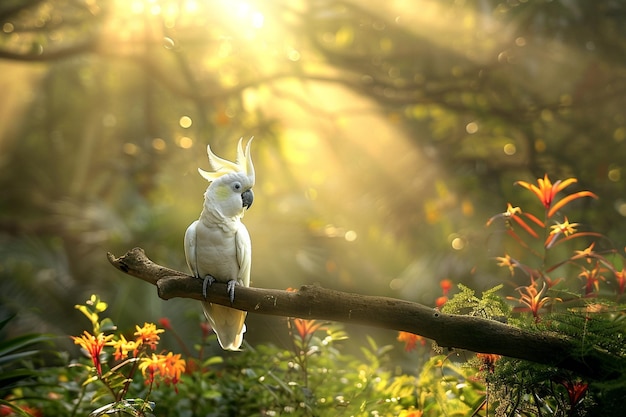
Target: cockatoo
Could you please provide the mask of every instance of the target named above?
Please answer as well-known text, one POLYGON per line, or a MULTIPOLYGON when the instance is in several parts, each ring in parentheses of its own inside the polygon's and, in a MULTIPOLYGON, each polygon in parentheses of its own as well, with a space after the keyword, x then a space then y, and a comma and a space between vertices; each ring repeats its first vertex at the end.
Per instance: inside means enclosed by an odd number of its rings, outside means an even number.
MULTIPOLYGON (((204 196, 204 206, 199 218, 186 229, 184 245, 186 261, 194 276, 204 280, 203 289, 206 297, 206 286, 212 284, 214 280, 228 284, 228 294, 233 302, 235 285, 249 286, 251 265, 251 242, 249 234, 241 219, 253 201, 253 193, 251 189, 255 182, 255 175, 250 153, 251 138, 244 150, 241 138, 238 143, 236 163, 217 157, 207 145, 208 161, 215 172, 208 172, 198 168, 200 175, 210 182, 204 196)), ((226 350, 240 350, 246 328, 245 324, 246 312, 208 302, 202 302, 204 314, 215 332, 222 348, 226 350)))

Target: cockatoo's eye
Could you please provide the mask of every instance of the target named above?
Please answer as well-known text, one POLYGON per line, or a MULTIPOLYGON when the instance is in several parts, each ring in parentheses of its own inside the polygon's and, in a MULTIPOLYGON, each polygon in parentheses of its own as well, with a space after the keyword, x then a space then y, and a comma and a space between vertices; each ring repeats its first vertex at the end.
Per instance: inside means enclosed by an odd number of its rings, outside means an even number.
POLYGON ((241 183, 237 182, 236 182, 232 184, 232 190, 236 192, 237 192, 241 191, 242 187, 241 183))

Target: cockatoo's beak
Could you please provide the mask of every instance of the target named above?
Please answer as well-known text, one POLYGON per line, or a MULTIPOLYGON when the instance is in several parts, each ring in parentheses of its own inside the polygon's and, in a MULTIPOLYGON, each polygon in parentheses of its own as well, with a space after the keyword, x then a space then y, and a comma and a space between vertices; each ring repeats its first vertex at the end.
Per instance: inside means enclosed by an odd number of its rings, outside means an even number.
POLYGON ((242 206, 246 208, 246 209, 250 208, 252 204, 254 199, 254 195, 251 189, 242 193, 241 197, 242 199, 242 206))

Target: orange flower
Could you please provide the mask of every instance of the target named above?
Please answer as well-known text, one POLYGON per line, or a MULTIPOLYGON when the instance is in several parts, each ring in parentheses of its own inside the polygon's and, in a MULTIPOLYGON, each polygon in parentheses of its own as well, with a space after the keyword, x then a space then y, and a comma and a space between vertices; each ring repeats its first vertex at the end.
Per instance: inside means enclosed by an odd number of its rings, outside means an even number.
POLYGON ((421 336, 408 332, 400 331, 398 335, 397 340, 405 343, 404 351, 409 352, 415 349, 418 341, 423 347, 426 343, 426 340, 421 336))
POLYGON ((448 294, 450 290, 453 286, 453 282, 451 280, 447 279, 444 279, 440 281, 440 286, 443 292, 443 293, 444 296, 449 295, 448 294))
POLYGON ((139 348, 142 344, 142 338, 134 341, 127 341, 123 335, 120 335, 120 339, 109 342, 108 345, 113 346, 114 350, 114 357, 116 361, 119 361, 127 358, 129 352, 133 351, 133 356, 137 357, 137 352, 139 348))
POLYGON ((134 334, 137 338, 137 342, 139 342, 148 345, 152 350, 156 350, 156 347, 160 338, 159 334, 165 331, 162 329, 157 329, 155 324, 151 323, 144 323, 144 326, 140 328, 137 324, 136 328, 137 330, 134 334))
POLYGON ((88 331, 84 331, 83 335, 78 337, 71 336, 77 346, 78 345, 88 353, 92 360, 99 376, 102 375, 100 356, 103 348, 107 343, 107 342, 113 338, 113 335, 106 336, 102 333, 100 333, 96 336, 91 335, 88 331))
POLYGON ((575 255, 570 259, 573 260, 584 258, 587 259, 588 264, 589 263, 591 262, 591 258, 595 257, 596 253, 593 251, 594 245, 595 247, 595 242, 594 242, 590 244, 590 246, 585 249, 581 251, 577 250, 575 251, 575 255))
POLYGON ((309 320, 297 318, 292 318, 291 321, 295 327, 302 341, 320 329, 323 324, 314 320, 309 320))
POLYGON ((599 289, 599 280, 605 280, 604 276, 602 276, 602 273, 607 271, 606 269, 601 267, 600 262, 596 262, 594 268, 590 269, 584 268, 582 272, 578 276, 583 279, 585 284, 584 286, 585 296, 589 296, 593 294, 593 290, 598 291, 599 289))
POLYGON ((496 354, 477 353, 476 356, 482 363, 480 370, 483 371, 487 371, 493 373, 495 369, 495 362, 501 358, 501 356, 496 354))
POLYGON ((530 309, 536 322, 540 322, 539 310, 543 307, 556 301, 563 301, 559 298, 556 298, 544 296, 546 288, 546 284, 544 283, 541 290, 537 290, 535 281, 532 281, 532 284, 528 286, 524 286, 517 289, 520 294, 520 298, 516 299, 512 297, 507 297, 507 299, 516 300, 530 309))
POLYGON ((168 352, 165 356, 162 374, 166 379, 166 383, 177 383, 180 379, 181 374, 185 371, 185 366, 186 364, 184 359, 181 359, 181 354, 173 354, 172 352, 168 352))
POLYGON ((441 296, 437 298, 435 302, 435 306, 438 308, 442 307, 448 300, 448 297, 446 296, 441 296))
POLYGON ((163 381, 166 385, 178 383, 181 375, 185 370, 186 363, 184 359, 181 359, 180 354, 174 354, 169 351, 166 355, 153 353, 150 357, 146 357, 141 360, 139 367, 145 379, 147 385, 157 382, 163 381))
POLYGON ((561 208, 573 200, 583 197, 587 197, 598 198, 595 194, 589 191, 582 191, 570 194, 560 200, 553 205, 554 199, 558 193, 572 184, 577 182, 577 178, 570 178, 563 181, 559 180, 552 184, 546 173, 543 179, 537 179, 538 186, 524 181, 517 181, 515 184, 519 185, 531 191, 536 195, 547 211, 547 217, 550 218, 561 208))

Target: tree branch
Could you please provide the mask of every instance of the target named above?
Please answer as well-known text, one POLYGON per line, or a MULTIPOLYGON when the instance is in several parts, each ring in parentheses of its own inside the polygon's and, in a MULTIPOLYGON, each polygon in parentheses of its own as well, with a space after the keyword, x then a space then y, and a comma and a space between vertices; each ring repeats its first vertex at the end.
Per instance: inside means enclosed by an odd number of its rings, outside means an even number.
MULTIPOLYGON (((495 321, 472 316, 444 314, 435 309, 412 302, 385 297, 369 296, 337 291, 314 286, 303 286, 295 292, 257 288, 237 287, 234 303, 230 303, 225 284, 216 282, 207 290, 207 301, 259 314, 327 320, 366 325, 418 334, 434 340, 442 347, 459 348, 482 353, 491 353, 570 370, 582 376, 595 379, 607 379, 619 376, 619 369, 623 367, 623 359, 597 348, 586 350, 582 355, 579 343, 561 335, 545 332, 531 332, 495 321)), ((202 281, 187 274, 158 265, 149 260, 141 248, 134 248, 118 259, 109 253, 108 258, 111 264, 121 271, 157 286, 159 297, 165 300, 178 297, 202 300, 202 281)))

